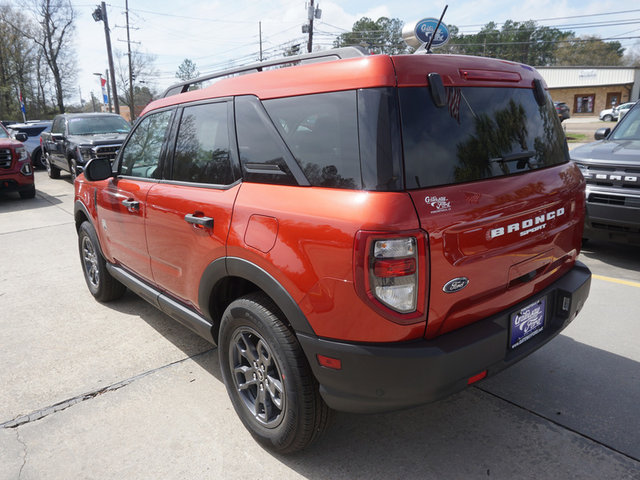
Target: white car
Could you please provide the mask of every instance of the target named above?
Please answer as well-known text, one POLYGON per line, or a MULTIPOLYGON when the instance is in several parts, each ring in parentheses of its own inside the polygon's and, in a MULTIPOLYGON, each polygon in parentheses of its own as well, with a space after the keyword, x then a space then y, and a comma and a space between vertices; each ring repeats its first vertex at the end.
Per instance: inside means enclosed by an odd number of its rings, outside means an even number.
POLYGON ((636 102, 627 102, 612 108, 613 109, 606 109, 601 111, 599 115, 600 120, 607 121, 616 121, 620 119, 636 102))
POLYGON ((618 116, 617 109, 617 107, 614 107, 614 108, 602 110, 599 115, 599 119, 605 121, 612 121, 617 120, 618 116))
POLYGON ((622 119, 624 116, 629 110, 631 108, 635 105, 636 102, 627 102, 617 107, 617 114, 618 120, 622 119))

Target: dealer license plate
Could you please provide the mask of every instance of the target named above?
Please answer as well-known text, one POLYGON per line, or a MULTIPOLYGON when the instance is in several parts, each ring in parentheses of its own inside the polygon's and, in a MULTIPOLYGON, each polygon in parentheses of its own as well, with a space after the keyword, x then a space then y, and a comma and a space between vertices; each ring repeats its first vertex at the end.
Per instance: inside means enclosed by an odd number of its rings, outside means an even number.
POLYGON ((513 349, 527 341, 544 330, 546 306, 546 296, 530 304, 511 315, 510 322, 511 333, 510 336, 510 347, 513 349))

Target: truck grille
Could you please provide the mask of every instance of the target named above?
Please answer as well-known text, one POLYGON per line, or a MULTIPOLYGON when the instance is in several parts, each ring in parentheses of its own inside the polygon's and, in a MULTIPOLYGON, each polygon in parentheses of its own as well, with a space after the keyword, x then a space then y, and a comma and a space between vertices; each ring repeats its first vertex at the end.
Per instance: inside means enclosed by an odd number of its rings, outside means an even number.
POLYGON ((117 153, 121 146, 122 145, 106 145, 94 147, 94 152, 95 150, 97 158, 103 158, 112 161, 115 159, 117 153))
POLYGON ((636 197, 620 195, 613 195, 599 192, 589 194, 588 199, 588 203, 595 203, 609 205, 629 207, 640 208, 640 197, 636 197))
POLYGON ((11 167, 12 161, 12 150, 8 149, 0 149, 0 168, 4 168, 7 169, 11 167))
POLYGON ((615 167, 600 165, 587 165, 576 162, 580 168, 587 183, 593 185, 622 188, 627 189, 636 189, 640 190, 640 170, 636 167, 615 167))

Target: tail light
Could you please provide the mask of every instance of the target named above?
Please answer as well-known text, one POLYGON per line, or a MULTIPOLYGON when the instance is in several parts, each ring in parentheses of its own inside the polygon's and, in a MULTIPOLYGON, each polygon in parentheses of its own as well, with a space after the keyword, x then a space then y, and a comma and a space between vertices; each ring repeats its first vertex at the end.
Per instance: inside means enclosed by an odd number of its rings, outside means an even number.
POLYGON ((427 285, 429 278, 425 234, 421 231, 415 231, 398 234, 360 231, 356 236, 354 267, 354 275, 357 292, 372 308, 389 320, 402 324, 410 324, 425 321, 427 285))

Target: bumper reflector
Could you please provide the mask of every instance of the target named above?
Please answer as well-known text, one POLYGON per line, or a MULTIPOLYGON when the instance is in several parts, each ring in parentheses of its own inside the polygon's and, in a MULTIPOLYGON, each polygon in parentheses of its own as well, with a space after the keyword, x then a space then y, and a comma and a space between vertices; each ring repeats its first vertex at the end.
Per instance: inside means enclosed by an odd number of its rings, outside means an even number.
POLYGON ((467 383, 470 385, 479 381, 480 380, 484 379, 487 375, 487 371, 486 370, 482 372, 469 378, 467 383))
POLYGON ((329 357, 323 355, 317 354, 317 359, 319 364, 324 367, 336 370, 341 370, 341 360, 329 357))

